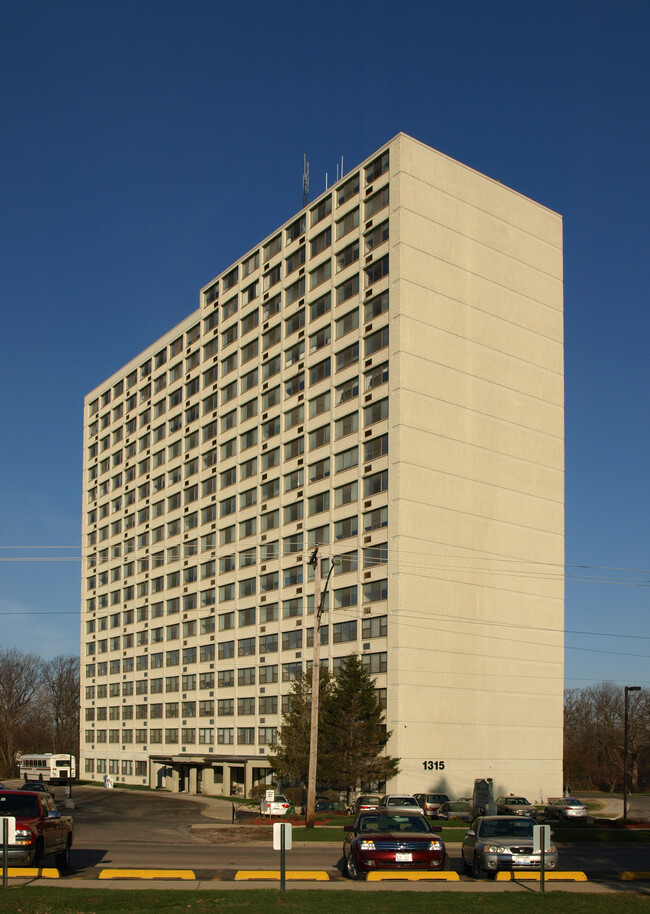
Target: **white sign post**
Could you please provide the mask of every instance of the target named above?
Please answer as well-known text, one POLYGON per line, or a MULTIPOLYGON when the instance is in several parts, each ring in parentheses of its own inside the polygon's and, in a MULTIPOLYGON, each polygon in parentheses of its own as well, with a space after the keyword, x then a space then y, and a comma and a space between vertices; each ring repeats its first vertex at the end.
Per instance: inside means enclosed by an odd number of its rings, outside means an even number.
POLYGON ((2 832, 3 854, 3 887, 7 887, 8 865, 8 845, 15 843, 15 829, 16 819, 12 816, 1 816, 0 819, 2 832))
POLYGON ((280 863, 281 871, 281 882, 280 887, 281 891, 285 891, 285 850, 292 848, 292 824, 285 822, 276 822, 273 826, 273 849, 281 851, 281 859, 280 863))
POLYGON ((545 893, 545 853, 550 850, 551 846, 551 829, 549 825, 534 825, 533 830, 533 854, 540 853, 540 891, 545 893))

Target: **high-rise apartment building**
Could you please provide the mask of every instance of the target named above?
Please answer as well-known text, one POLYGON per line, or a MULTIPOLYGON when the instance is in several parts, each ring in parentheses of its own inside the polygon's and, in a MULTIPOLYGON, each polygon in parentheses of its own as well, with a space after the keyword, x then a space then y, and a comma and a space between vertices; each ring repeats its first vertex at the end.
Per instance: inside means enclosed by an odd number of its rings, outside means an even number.
POLYGON ((81 776, 224 794, 263 782, 269 775, 267 755, 294 678, 309 666, 313 642, 313 570, 306 561, 317 543, 325 562, 342 559, 331 576, 320 656, 334 674, 342 657, 356 651, 374 678, 401 770, 390 789, 467 794, 475 777, 493 777, 495 792, 557 794, 562 782, 563 608, 563 355, 562 229, 560 216, 401 133, 202 288, 199 309, 89 394, 85 402, 84 457, 81 776))

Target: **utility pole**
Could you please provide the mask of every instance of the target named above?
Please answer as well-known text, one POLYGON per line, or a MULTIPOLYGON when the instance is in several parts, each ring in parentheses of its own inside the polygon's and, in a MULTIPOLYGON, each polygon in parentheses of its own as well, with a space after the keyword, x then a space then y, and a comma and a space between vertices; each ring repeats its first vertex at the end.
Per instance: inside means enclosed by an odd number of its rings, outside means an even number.
POLYGON ((628 782, 628 742, 629 720, 629 692, 642 690, 640 686, 624 686, 624 751, 623 774, 623 819, 627 820, 628 804, 628 792, 627 788, 628 782))
POLYGON ((314 633, 312 663, 311 727, 310 732, 310 743, 306 827, 314 828, 318 735, 319 708, 320 660, 320 613, 321 591, 321 564, 318 545, 311 554, 308 564, 312 564, 315 570, 314 585, 314 633))
POLYGON ((312 661, 312 692, 310 742, 306 827, 313 828, 314 824, 318 746, 319 700, 320 670, 320 632, 321 618, 330 579, 333 570, 341 564, 341 558, 335 558, 331 560, 329 569, 324 587, 321 588, 321 562, 318 545, 316 546, 309 557, 308 564, 313 566, 315 571, 314 584, 314 635, 312 661))

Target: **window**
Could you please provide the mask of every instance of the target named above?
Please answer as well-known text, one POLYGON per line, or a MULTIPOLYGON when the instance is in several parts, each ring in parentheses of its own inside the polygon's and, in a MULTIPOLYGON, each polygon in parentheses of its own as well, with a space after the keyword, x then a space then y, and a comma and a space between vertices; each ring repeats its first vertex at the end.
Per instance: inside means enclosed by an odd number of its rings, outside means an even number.
POLYGON ((389 362, 384 362, 364 374, 365 390, 366 392, 375 388, 385 383, 387 383, 389 375, 389 362))
POLYGON ((263 304, 263 319, 266 321, 275 314, 278 313, 281 307, 281 295, 278 293, 263 304))
POLYGON ((356 274, 342 284, 338 286, 336 290, 337 298, 337 305, 341 304, 359 292, 359 275, 356 274))
POLYGON ((359 207, 356 207, 349 212, 340 220, 336 224, 336 238, 339 240, 353 230, 359 225, 359 207))
POLYGON ((322 200, 310 210, 310 225, 314 226, 332 212, 332 198, 330 194, 329 196, 322 200))
POLYGON ((351 399, 355 398, 358 394, 359 384, 358 377, 355 377, 337 386, 335 390, 335 402, 337 406, 351 399))
POLYGON ((329 259, 321 264, 315 269, 310 272, 310 290, 313 290, 323 283, 331 277, 331 262, 329 259))
POLYGON ((285 430, 288 430, 298 425, 304 421, 304 405, 302 404, 293 408, 285 413, 285 430))
POLYGON ((335 489, 335 504, 337 507, 357 501, 358 495, 358 485, 357 481, 355 481, 339 487, 335 489))
POLYGON ((293 663, 288 663, 282 664, 282 680, 286 682, 289 681, 294 681, 300 678, 302 674, 302 662, 295 662, 293 663))
POLYGON ((311 242, 310 250, 312 258, 316 257, 331 245, 331 229, 329 226, 328 228, 316 236, 311 242))
POLYGON ((389 402, 387 397, 364 408, 364 424, 366 427, 373 424, 381 421, 387 418, 389 413, 389 402))
POLYGON ((305 278, 301 276, 301 278, 285 289, 285 301, 286 305, 290 305, 304 296, 305 292, 305 278))
POLYGON ((327 491, 311 496, 308 500, 308 513, 310 516, 314 514, 329 510, 329 491, 327 491))
POLYGON ((382 653, 366 654, 362 654, 362 663, 366 672, 370 674, 370 675, 387 672, 387 652, 380 652, 382 653))
POLYGON ((327 424, 309 433, 309 444, 310 450, 318 448, 327 444, 330 442, 330 425, 327 424))
POLYGON ((331 325, 328 324, 327 326, 310 336, 310 353, 317 351, 319 349, 329 345, 331 338, 331 325))
POLYGON ((332 624, 332 639, 333 643, 341 643, 353 641, 357 640, 357 621, 355 620, 332 624))
POLYGON ((389 165, 389 152, 387 150, 371 162, 365 169, 366 184, 370 184, 380 176, 388 171, 389 165))
POLYGON ((335 459, 336 463, 336 471, 337 473, 351 468, 358 465, 358 447, 355 446, 336 455, 335 459))
POLYGON ((342 350, 336 354, 336 370, 339 371, 357 362, 359 357, 359 346, 358 342, 356 342, 342 350))
POLYGON ((364 497, 368 497, 387 490, 388 486, 388 470, 385 470, 367 477, 363 479, 364 497))
MULTIPOLYGON (((240 421, 242 422, 246 422, 250 419, 254 418, 257 414, 257 397, 253 397, 253 399, 241 405, 239 409, 240 421)), ((205 456, 203 459, 204 465, 209 465, 205 463, 205 456)))
POLYGON ((306 250, 303 244, 299 249, 293 252, 290 256, 285 259, 285 275, 288 276, 297 269, 304 264, 306 257, 306 250))
POLYGON ((359 191, 359 172, 346 180, 344 184, 340 185, 337 194, 337 203, 339 207, 354 197, 359 191))
POLYGON ((358 517, 355 515, 336 522, 334 526, 334 537, 335 541, 339 541, 348 538, 357 536, 358 532, 358 517))
POLYGON ((276 386, 266 392, 262 396, 262 410, 266 411, 268 410, 280 402, 280 386, 276 386))
POLYGON ((381 601, 385 601, 387 598, 387 579, 381 579, 383 580, 373 581, 363 585, 363 602, 366 603, 381 601))
POLYGON ((389 255, 387 254, 364 270, 365 276, 365 287, 367 288, 385 276, 389 274, 389 255))
POLYGON ((339 608, 357 605, 357 585, 347 587, 334 590, 334 607, 339 608))
POLYGON ((337 273, 359 260, 359 240, 357 239, 336 254, 336 265, 337 273))
POLYGON ((364 236, 365 255, 369 253, 384 242, 389 239, 389 223, 387 219, 384 222, 377 226, 370 232, 365 235, 364 236))
POLYGON ((302 640, 302 629, 296 629, 288 631, 282 633, 282 651, 293 650, 300 650, 302 647, 303 638, 302 640))
POLYGON ((304 485, 304 469, 302 468, 289 473, 284 476, 284 491, 286 492, 294 490, 304 485))
POLYGON ((247 668, 242 668, 238 670, 237 679, 237 683, 239 686, 246 685, 255 685, 255 667, 249 667, 247 668))
POLYGON ((368 638, 385 638, 388 633, 388 616, 375 616, 374 618, 368 619, 364 619, 361 624, 361 637, 364 641, 368 638))
POLYGON ((281 280, 282 265, 279 263, 271 269, 263 278, 263 287, 265 292, 271 288, 281 280))
POLYGON ((304 372, 301 372, 285 382, 285 397, 290 397, 298 393, 304 389, 304 372))
POLYGON ((330 458, 326 458, 315 463, 309 466, 309 483, 314 482, 320 479, 329 477, 330 473, 330 458))
POLYGON ((278 234, 263 246, 263 258, 265 262, 281 250, 282 246, 282 241, 281 234, 278 234))
POLYGON ((294 221, 291 225, 287 227, 286 232, 287 243, 291 243, 305 233, 306 223, 305 215, 303 214, 294 221))
POLYGON ((240 392, 242 395, 257 385, 258 381, 258 369, 256 368, 246 374, 242 375, 241 380, 240 392))
POLYGON ((388 507, 384 507, 364 513, 364 532, 368 532, 375 529, 386 527, 388 522, 388 507))
POLYGON ((263 380, 265 381, 281 371, 281 358, 279 354, 264 364, 262 374, 263 380))
POLYGON ((278 682, 278 669, 277 665, 263 665, 259 667, 259 684, 270 684, 278 682))
POLYGON ((389 201, 389 186, 387 185, 375 193, 365 201, 365 219, 367 220, 373 217, 375 214, 388 205, 389 201))
POLYGON ((335 437, 337 440, 355 432, 358 430, 358 412, 354 412, 349 414, 336 421, 335 426, 335 437))
POLYGON ((364 357, 366 358, 378 351, 388 346, 389 342, 389 329, 387 325, 364 339, 364 357))
POLYGON ((336 338, 338 339, 350 332, 358 328, 359 324, 359 308, 355 308, 336 320, 336 338))
POLYGON ((309 375, 309 380, 311 386, 329 377, 331 373, 331 360, 328 356, 327 358, 317 363, 317 364, 310 368, 309 375))
POLYGON ((364 444, 364 461, 367 462, 380 457, 388 453, 388 435, 385 434, 372 439, 364 444))
POLYGON ((319 298, 310 305, 310 321, 313 321, 330 311, 331 307, 331 294, 329 292, 319 298))

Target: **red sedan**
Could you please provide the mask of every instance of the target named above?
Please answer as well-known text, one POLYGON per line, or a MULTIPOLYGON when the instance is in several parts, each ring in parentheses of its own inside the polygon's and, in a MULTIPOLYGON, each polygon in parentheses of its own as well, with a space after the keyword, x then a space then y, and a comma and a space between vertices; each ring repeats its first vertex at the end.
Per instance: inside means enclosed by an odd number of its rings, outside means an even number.
POLYGON ((389 808, 359 814, 353 826, 344 826, 347 834, 343 847, 343 853, 346 875, 354 880, 371 870, 395 869, 424 870, 445 870, 447 859, 445 846, 437 833, 442 829, 432 826, 423 813, 409 808, 389 808))

